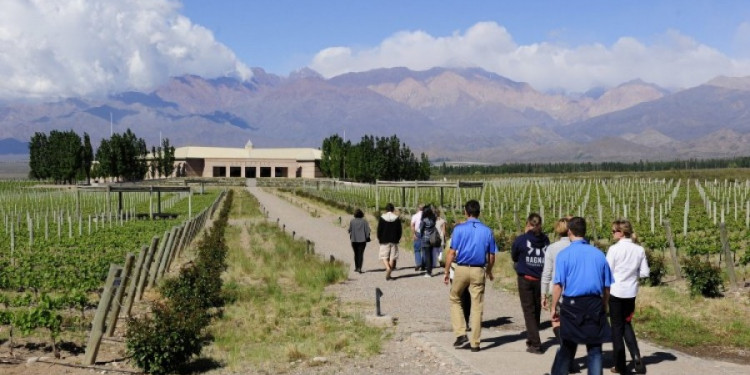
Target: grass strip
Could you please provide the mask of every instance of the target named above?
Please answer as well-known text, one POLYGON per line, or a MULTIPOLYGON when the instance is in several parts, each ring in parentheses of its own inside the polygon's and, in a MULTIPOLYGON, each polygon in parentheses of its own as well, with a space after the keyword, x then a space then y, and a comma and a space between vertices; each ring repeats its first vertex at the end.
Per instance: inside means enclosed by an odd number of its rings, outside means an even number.
POLYGON ((204 354, 223 363, 231 369, 250 368, 263 372, 279 372, 302 363, 315 366, 314 357, 340 355, 355 357, 369 356, 380 352, 384 330, 365 325, 363 316, 352 307, 339 301, 336 297, 325 292, 325 287, 347 279, 347 268, 340 262, 328 262, 313 254, 308 254, 306 241, 292 239, 273 223, 263 220, 256 199, 244 191, 237 191, 236 202, 230 215, 230 225, 227 229, 228 259, 229 268, 225 274, 225 294, 228 299, 222 318, 213 323, 211 329, 215 342, 204 354))

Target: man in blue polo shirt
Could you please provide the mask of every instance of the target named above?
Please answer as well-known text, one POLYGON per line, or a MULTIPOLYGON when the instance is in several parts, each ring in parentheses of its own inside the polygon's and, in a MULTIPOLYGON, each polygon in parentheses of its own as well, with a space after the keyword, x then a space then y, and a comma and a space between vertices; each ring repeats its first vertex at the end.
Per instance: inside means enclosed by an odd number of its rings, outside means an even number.
POLYGON ((611 333, 607 320, 605 308, 609 297, 609 288, 613 280, 610 268, 602 251, 585 242, 586 222, 582 217, 572 217, 568 223, 568 235, 572 244, 560 252, 556 259, 552 306, 556 306, 563 296, 559 313, 552 308, 552 321, 560 321, 560 331, 561 345, 556 354, 552 367, 551 375, 567 375, 570 363, 573 359, 578 344, 586 344, 588 375, 602 375, 602 343, 610 340, 611 333))
POLYGON ((466 343, 470 341, 471 351, 475 352, 479 351, 485 282, 485 277, 493 280, 492 269, 495 260, 496 246, 492 230, 478 220, 480 209, 479 201, 469 200, 465 205, 466 221, 456 226, 452 232, 451 247, 448 251, 445 266, 444 284, 449 285, 451 264, 455 259, 456 265, 450 293, 451 309, 451 321, 456 340, 453 345, 457 348, 463 347, 466 343), (461 304, 461 295, 468 287, 471 298, 470 326, 472 335, 471 340, 466 337, 466 325, 461 304))

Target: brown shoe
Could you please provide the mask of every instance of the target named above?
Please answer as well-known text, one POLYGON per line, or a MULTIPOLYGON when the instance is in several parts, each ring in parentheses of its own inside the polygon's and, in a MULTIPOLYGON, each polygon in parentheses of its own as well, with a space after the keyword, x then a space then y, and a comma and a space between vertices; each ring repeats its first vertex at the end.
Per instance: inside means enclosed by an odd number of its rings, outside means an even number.
POLYGON ((527 346, 527 347, 526 351, 533 354, 543 354, 541 348, 534 346, 527 346))

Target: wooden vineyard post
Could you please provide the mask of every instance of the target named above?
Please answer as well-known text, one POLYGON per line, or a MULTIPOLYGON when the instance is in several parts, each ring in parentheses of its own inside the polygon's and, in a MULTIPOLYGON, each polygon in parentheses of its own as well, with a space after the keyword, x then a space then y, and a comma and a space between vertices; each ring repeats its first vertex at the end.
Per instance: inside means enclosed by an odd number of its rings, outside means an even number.
POLYGON ((113 335, 120 312, 125 291, 128 285, 135 257, 132 253, 127 253, 125 264, 112 302, 109 311, 106 324, 106 331, 105 333, 107 337, 111 337, 113 335))
POLYGON ((183 247, 188 240, 186 238, 188 235, 189 229, 192 223, 192 219, 188 223, 180 226, 180 231, 178 231, 178 237, 173 245, 173 249, 168 253, 165 261, 164 270, 166 273, 171 267, 172 261, 180 254, 183 247))
MULTIPOLYGON (((139 279, 137 289, 137 298, 139 301, 142 299, 142 295, 148 282, 149 278, 150 271, 154 256, 160 243, 160 240, 158 236, 154 236, 143 263, 141 273, 139 276, 139 279)), ((165 231, 163 238, 162 245, 168 237, 169 232, 165 231)))
POLYGON ((671 257, 673 262, 673 266, 675 270, 675 273, 678 279, 682 279, 681 270, 679 265, 679 261, 677 257, 671 226, 669 219, 663 219, 663 225, 665 226, 666 236, 669 244, 670 252, 671 257))
POLYGON ((177 244, 180 238, 182 227, 174 227, 172 234, 168 243, 161 255, 158 266, 156 275, 156 280, 160 280, 163 276, 165 272, 166 268, 166 264, 172 251, 173 251, 177 244))
POLYGON ((153 287, 158 279, 158 272, 163 253, 167 251, 173 241, 177 227, 173 227, 166 239, 160 244, 158 252, 154 256, 153 261, 150 268, 149 275, 148 287, 153 287))
POLYGON ((149 218, 150 220, 154 220, 153 207, 153 186, 152 186, 149 193, 149 218))
POLYGON ((720 225, 720 232, 722 247, 723 252, 728 276, 731 284, 731 288, 734 289, 737 285, 737 280, 735 272, 733 263, 733 259, 728 238, 726 227, 723 221, 720 225))
POLYGON ((170 268, 172 260, 176 257, 182 247, 186 237, 186 233, 188 232, 188 224, 183 224, 179 226, 177 233, 176 238, 172 245, 164 255, 164 264, 160 265, 159 272, 159 278, 163 277, 163 274, 167 272, 170 268))
POLYGON ((149 247, 147 246, 143 246, 140 251, 134 269, 133 273, 131 277, 131 282, 128 284, 127 299, 124 306, 125 314, 126 316, 130 317, 131 313, 132 307, 135 297, 140 281, 140 277, 143 272, 143 264, 145 260, 149 247))
POLYGON ((111 264, 109 271, 93 322, 89 338, 86 347, 83 365, 94 365, 103 334, 105 321, 113 295, 112 291, 116 280, 120 275, 123 268, 115 264, 111 264))

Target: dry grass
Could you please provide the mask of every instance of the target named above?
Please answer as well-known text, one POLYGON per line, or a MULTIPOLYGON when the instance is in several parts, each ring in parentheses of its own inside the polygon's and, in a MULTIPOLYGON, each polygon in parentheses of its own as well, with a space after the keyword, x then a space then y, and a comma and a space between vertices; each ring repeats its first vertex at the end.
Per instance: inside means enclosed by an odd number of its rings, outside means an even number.
POLYGON ((637 306, 633 322, 638 335, 654 342, 671 347, 676 347, 691 353, 727 359, 743 363, 750 363, 750 354, 746 350, 750 345, 750 301, 747 290, 737 293, 729 293, 720 298, 691 297, 685 282, 672 282, 669 286, 653 287, 642 287, 636 300, 637 306))
MULTIPOLYGON (((305 254, 306 244, 292 239, 273 224, 266 223, 260 216, 260 211, 243 205, 241 210, 231 212, 232 219, 226 233, 229 250, 227 262, 230 266, 225 275, 225 292, 231 302, 224 308, 223 317, 213 324, 211 330, 215 341, 203 354, 221 362, 231 371, 251 368, 258 372, 279 373, 305 362, 315 366, 311 359, 318 356, 368 356, 379 352, 383 334, 382 330, 366 326, 358 310, 341 302, 323 290, 327 284, 346 279, 346 270, 342 264, 325 262, 314 255, 305 254)), ((244 192, 238 192, 235 201, 255 200, 244 192)))

